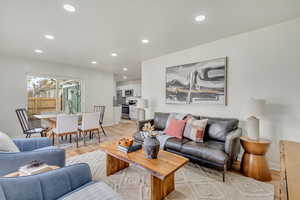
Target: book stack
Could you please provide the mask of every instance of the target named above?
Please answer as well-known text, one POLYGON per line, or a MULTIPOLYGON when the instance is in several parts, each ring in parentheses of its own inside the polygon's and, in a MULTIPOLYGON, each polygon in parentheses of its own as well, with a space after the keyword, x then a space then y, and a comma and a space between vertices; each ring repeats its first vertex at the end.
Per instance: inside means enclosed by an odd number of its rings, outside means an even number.
POLYGON ((135 151, 136 151, 142 148, 142 144, 140 143, 135 143, 131 146, 127 147, 119 145, 117 147, 118 150, 125 153, 129 153, 135 151))
POLYGON ((19 168, 19 172, 20 176, 26 176, 30 175, 37 174, 45 172, 52 170, 52 169, 49 165, 45 164, 42 164, 42 165, 35 167, 29 166, 31 165, 26 165, 19 168))

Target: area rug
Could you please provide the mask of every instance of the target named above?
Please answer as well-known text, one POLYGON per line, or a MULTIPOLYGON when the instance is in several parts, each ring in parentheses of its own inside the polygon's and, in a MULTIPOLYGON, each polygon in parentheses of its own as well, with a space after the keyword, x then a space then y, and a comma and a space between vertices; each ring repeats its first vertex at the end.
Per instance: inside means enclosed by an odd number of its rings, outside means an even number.
MULTIPOLYGON (((265 183, 254 180, 235 173, 229 172, 226 173, 226 182, 222 183, 222 175, 220 172, 200 166, 196 164, 189 163, 177 171, 175 175, 175 187, 177 188, 164 199, 169 200, 272 200, 274 197, 274 185, 265 183)), ((67 161, 67 165, 78 163, 88 163, 91 169, 93 178, 95 180, 102 180, 112 187, 113 189, 127 200, 148 200, 150 187, 149 182, 150 176, 147 171, 136 166, 131 166, 111 176, 107 177, 105 173, 106 159, 106 154, 99 150, 87 153, 78 156, 70 157, 67 161)))

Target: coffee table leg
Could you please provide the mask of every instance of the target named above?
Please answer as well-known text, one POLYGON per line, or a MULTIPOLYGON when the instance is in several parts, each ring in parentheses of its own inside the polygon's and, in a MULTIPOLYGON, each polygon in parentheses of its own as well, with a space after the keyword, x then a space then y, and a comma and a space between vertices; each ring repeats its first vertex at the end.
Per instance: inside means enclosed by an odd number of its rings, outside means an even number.
POLYGON ((106 166, 106 175, 109 176, 125 168, 129 167, 129 163, 123 161, 108 154, 107 153, 106 166))
POLYGON ((174 177, 174 173, 172 173, 164 179, 162 180, 152 175, 151 176, 151 198, 149 199, 154 200, 161 200, 165 197, 175 189, 174 177))

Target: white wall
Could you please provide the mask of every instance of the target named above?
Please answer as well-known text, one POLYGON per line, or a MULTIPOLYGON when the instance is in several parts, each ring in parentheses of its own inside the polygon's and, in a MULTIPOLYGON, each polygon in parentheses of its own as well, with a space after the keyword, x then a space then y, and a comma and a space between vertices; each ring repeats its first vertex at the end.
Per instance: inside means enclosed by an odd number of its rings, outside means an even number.
POLYGON ((27 102, 26 83, 26 78, 27 74, 31 74, 66 77, 74 78, 82 80, 82 90, 83 88, 82 99, 83 104, 82 111, 93 111, 93 105, 106 105, 106 111, 104 121, 104 125, 109 125, 113 123, 113 97, 115 89, 115 85, 114 78, 112 73, 106 73, 91 69, 84 69, 62 64, 43 62, 35 60, 4 56, 0 56, 0 95, 1 93, 0 102, 0 131, 3 131, 7 133, 12 137, 22 137, 22 132, 15 113, 15 109, 17 108, 26 106, 27 102))
POLYGON ((210 116, 229 117, 240 118, 242 128, 246 117, 245 110, 247 102, 250 98, 262 98, 268 101, 266 117, 263 121, 261 135, 272 139, 273 143, 269 152, 268 157, 273 168, 279 168, 279 140, 283 139, 296 141, 300 141, 300 61, 300 17, 298 19, 258 30, 238 35, 167 55, 143 62, 142 67, 142 97, 150 99, 150 108, 148 112, 148 117, 152 116, 154 111, 191 113, 210 116), (216 58, 228 56, 228 106, 210 105, 203 104, 195 105, 171 105, 165 104, 165 67, 189 63, 216 58))

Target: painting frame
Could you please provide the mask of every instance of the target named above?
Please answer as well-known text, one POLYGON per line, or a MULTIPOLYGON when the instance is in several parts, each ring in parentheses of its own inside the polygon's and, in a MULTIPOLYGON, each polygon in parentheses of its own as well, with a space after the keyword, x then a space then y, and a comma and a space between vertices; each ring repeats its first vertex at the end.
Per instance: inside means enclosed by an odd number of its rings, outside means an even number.
MULTIPOLYGON (((165 104, 174 104, 184 105, 195 104, 193 105, 200 104, 205 104, 220 105, 227 106, 228 104, 227 98, 228 94, 227 88, 228 76, 228 56, 222 57, 195 62, 183 64, 165 67, 165 104), (188 71, 188 68, 190 68, 190 74, 193 69, 197 71, 201 68, 202 72, 204 67, 195 67, 198 65, 202 66, 208 65, 206 68, 217 68, 223 70, 224 77, 219 76, 219 80, 223 78, 222 82, 218 81, 219 85, 224 86, 218 89, 214 88, 208 88, 214 90, 211 95, 206 94, 207 96, 211 96, 206 99, 196 98, 189 96, 188 100, 184 101, 180 100, 170 100, 170 95, 169 95, 171 88, 177 90, 181 90, 173 86, 169 86, 172 84, 170 80, 170 71, 176 71, 176 68, 181 68, 188 71), (219 66, 219 68, 215 66, 213 67, 209 67, 215 63, 219 61, 222 65, 219 66)), ((190 92, 195 90, 193 90, 190 85, 189 92, 189 94, 193 93, 195 95, 203 96, 204 93, 198 88, 197 91, 199 92, 190 92)), ((211 83, 215 83, 217 81, 211 81, 211 83)), ((188 86, 182 86, 182 85, 178 87, 188 87, 188 86)), ((195 77, 190 79, 195 80, 195 77)), ((200 85, 200 89, 202 87, 199 83, 198 86, 200 85)), ((188 90, 187 88, 184 88, 184 90, 188 90)), ((180 84, 179 80, 178 83, 176 84, 180 84)), ((178 73, 180 73, 179 71, 178 69, 178 73)), ((197 77, 200 75, 196 76, 197 77)))

